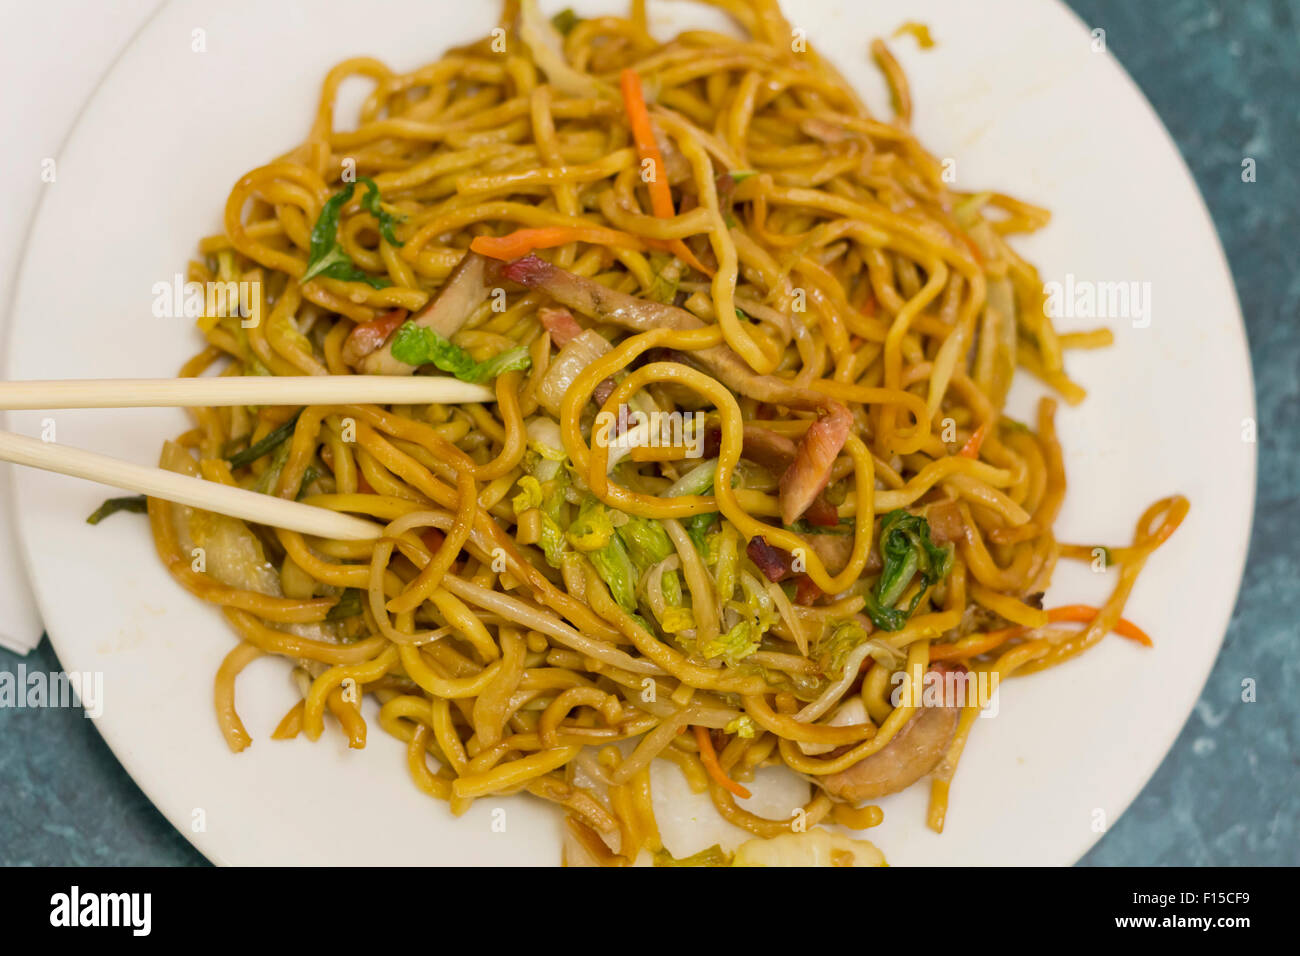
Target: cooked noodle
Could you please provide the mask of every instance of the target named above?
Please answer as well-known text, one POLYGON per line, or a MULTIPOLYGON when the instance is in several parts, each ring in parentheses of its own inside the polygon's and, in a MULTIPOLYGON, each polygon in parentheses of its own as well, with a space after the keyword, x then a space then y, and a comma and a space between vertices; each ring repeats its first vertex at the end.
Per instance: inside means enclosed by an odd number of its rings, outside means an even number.
POLYGON ((1112 631, 1145 640, 1120 614, 1141 568, 1188 510, 1178 495, 1151 505, 1127 548, 1061 545, 1052 530, 1067 487, 1049 398, 1031 427, 1002 412, 1015 367, 1024 367, 1074 403, 1084 392, 1064 373, 1062 351, 1108 344, 1105 330, 1057 335, 1044 311, 1043 283, 1007 240, 1047 223, 1047 212, 1001 194, 956 192, 908 129, 913 104, 901 69, 880 40, 869 51, 887 77, 898 115, 876 119, 828 63, 797 44, 773 0, 710 0, 733 18, 744 38, 696 30, 661 44, 647 33, 642 2, 625 18, 541 20, 531 0, 507 3, 499 33, 404 74, 362 57, 331 69, 305 143, 237 181, 226 204, 224 233, 202 240, 191 281, 251 283, 254 301, 203 316, 204 348, 182 375, 459 374, 492 384, 496 402, 455 406, 199 408, 193 428, 164 450, 163 466, 386 523, 377 542, 324 541, 151 500, 148 511, 160 557, 185 588, 222 608, 241 641, 217 672, 218 725, 236 752, 251 741, 234 708, 238 672, 263 653, 291 659, 303 688, 272 737, 319 736, 334 720, 354 747, 365 746, 364 696, 377 700, 382 729, 403 740, 413 783, 460 814, 480 797, 524 791, 564 807, 574 850, 595 863, 627 863, 664 847, 650 805, 650 762, 662 756, 709 794, 723 818, 762 838, 825 821, 861 828, 881 822, 874 798, 930 777, 930 826, 941 831, 950 787, 980 704, 943 698, 934 707, 890 695, 920 691, 929 676, 1026 674, 1069 660, 1112 631), (818 784, 802 816, 766 819, 736 803, 760 766, 783 765, 818 784), (1058 558, 1090 561, 1118 576, 1114 594, 1099 608, 1041 608, 1058 558), (371 85, 354 129, 334 115, 339 86, 356 77, 371 85))

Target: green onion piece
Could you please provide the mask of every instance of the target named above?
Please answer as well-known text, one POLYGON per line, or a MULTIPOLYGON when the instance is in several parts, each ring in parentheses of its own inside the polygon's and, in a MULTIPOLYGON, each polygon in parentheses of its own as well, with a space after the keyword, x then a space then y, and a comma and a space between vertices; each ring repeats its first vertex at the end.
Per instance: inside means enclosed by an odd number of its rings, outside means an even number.
POLYGON ((120 511, 140 514, 147 513, 147 498, 141 495, 125 497, 111 498, 104 501, 86 520, 88 524, 96 525, 106 518, 120 511))
POLYGON ((298 419, 301 414, 301 409, 292 418, 269 433, 262 439, 242 451, 226 458, 233 470, 244 467, 272 451, 293 435, 298 419))

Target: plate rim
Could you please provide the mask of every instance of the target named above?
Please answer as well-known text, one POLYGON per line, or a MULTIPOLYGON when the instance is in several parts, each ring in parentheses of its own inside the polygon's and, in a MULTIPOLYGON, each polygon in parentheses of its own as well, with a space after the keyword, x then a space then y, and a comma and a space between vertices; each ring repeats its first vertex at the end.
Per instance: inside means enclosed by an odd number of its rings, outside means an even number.
MULTIPOLYGON (((1240 599, 1254 531, 1258 493, 1258 440, 1250 443, 1248 470, 1249 476, 1244 525, 1245 534, 1237 544, 1232 599, 1222 620, 1215 629, 1219 634, 1213 656, 1208 658, 1191 703, 1183 717, 1166 741, 1163 754, 1142 783, 1122 801, 1116 814, 1103 831, 1088 839, 1070 865, 1075 866, 1100 843, 1102 838, 1114 828, 1164 765, 1187 726, 1218 662, 1240 599)), ((1249 415, 1251 420, 1258 423, 1258 407, 1254 369, 1247 326, 1234 275, 1216 223, 1200 187, 1178 143, 1157 109, 1121 60, 1107 48, 1106 55, 1159 131, 1176 160, 1179 171, 1195 197, 1197 213, 1212 237, 1218 269, 1226 279, 1236 319, 1235 329, 1240 339, 1244 361, 1249 415)), ((1091 33, 1090 24, 1064 0, 1053 0, 1083 33, 1091 33)))
MULTIPOLYGON (((1235 545, 1235 582, 1225 616, 1213 629, 1218 634, 1213 655, 1208 655, 1190 705, 1165 741, 1159 758, 1136 787, 1116 801, 1117 811, 1103 832, 1089 832, 1074 859, 1063 865, 1077 865, 1118 822, 1164 764, 1187 725, 1217 663, 1239 601, 1254 530, 1255 508, 1258 496, 1258 441, 1250 443, 1247 468, 1249 493, 1245 501, 1244 531, 1235 545)), ((1201 190, 1178 143, 1158 111, 1120 59, 1107 49, 1105 55, 1174 155, 1179 173, 1195 198, 1197 217, 1212 238, 1217 267, 1231 295, 1235 338, 1239 340, 1243 357, 1248 411, 1252 420, 1258 421, 1257 393, 1248 332, 1235 280, 1219 231, 1201 190)), ((154 787, 143 779, 150 775, 136 772, 129 744, 99 717, 90 721, 123 769, 156 810, 205 859, 217 865, 239 865, 219 851, 212 831, 195 832, 162 808, 168 801, 156 795, 154 787)), ((110 79, 120 70, 123 62, 164 12, 177 5, 166 0, 152 9, 117 52, 76 113, 58 151, 63 155, 83 132, 86 119, 97 106, 110 79)), ((21 532, 19 483, 14 481, 3 502, 18 544, 19 555, 53 650, 62 664, 65 649, 72 649, 48 627, 52 604, 43 599, 37 580, 29 536, 21 532)), ((2 354, 5 374, 12 375, 17 324, 12 309, 28 279, 33 236, 50 196, 43 191, 26 226, 22 251, 17 263, 10 303, 10 321, 5 323, 2 354)), ((1050 1, 1072 21, 1074 28, 1088 34, 1091 26, 1064 0, 1050 1)), ((10 413, 0 412, 0 425, 8 421, 10 413)))

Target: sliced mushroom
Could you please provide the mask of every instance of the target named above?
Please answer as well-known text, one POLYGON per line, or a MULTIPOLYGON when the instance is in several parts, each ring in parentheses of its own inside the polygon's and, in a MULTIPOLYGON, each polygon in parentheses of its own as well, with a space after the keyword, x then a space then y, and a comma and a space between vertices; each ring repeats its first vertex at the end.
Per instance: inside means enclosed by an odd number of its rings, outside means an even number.
POLYGON ((794 459, 797 452, 797 444, 791 439, 760 425, 746 423, 743 428, 743 445, 742 456, 763 466, 776 475, 783 473, 794 459))
POLYGON ((347 337, 341 350, 341 358, 350 367, 355 368, 368 356, 384 346, 392 335, 406 320, 408 312, 404 309, 394 309, 386 312, 373 320, 357 325, 347 337))
MULTIPOLYGON (((499 263, 475 252, 466 252, 445 283, 437 296, 410 318, 415 324, 429 328, 448 339, 456 333, 491 293, 494 283, 499 281, 499 263)), ((366 374, 409 375, 415 371, 415 367, 394 357, 391 353, 391 332, 384 346, 368 353, 360 361, 360 370, 366 374)))
MULTIPOLYGON (((906 789, 935 768, 945 755, 957 726, 960 709, 956 701, 946 697, 943 706, 921 707, 897 735, 879 751, 866 757, 846 770, 820 778, 820 784, 832 796, 853 803, 877 798, 906 789)), ((934 668, 931 673, 944 672, 945 668, 934 668)))
POLYGON ((925 515, 930 527, 932 541, 938 545, 961 541, 965 539, 965 525, 957 500, 945 499, 930 505, 926 510, 925 515))

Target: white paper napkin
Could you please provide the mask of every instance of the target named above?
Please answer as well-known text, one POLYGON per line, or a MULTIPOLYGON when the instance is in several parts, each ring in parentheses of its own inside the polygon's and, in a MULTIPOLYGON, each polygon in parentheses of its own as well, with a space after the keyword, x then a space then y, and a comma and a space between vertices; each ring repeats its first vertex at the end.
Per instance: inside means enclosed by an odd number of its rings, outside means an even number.
POLYGON ((0 465, 0 533, 0 645, 19 653, 26 653, 35 647, 41 639, 43 628, 29 585, 12 528, 10 484, 10 465, 0 465))

